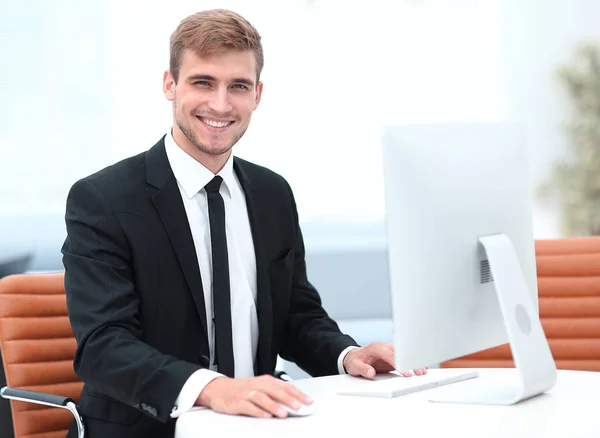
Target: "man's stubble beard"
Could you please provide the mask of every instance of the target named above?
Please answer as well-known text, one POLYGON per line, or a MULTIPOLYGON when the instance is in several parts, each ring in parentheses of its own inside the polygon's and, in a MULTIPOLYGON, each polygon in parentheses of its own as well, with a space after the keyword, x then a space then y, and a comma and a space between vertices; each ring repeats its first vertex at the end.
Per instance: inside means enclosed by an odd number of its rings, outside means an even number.
POLYGON ((178 126, 181 131, 191 144, 202 153, 210 155, 221 155, 228 152, 243 136, 245 133, 247 128, 236 136, 230 145, 228 145, 222 149, 218 150, 213 150, 200 143, 191 127, 186 125, 176 116, 175 118, 178 126))

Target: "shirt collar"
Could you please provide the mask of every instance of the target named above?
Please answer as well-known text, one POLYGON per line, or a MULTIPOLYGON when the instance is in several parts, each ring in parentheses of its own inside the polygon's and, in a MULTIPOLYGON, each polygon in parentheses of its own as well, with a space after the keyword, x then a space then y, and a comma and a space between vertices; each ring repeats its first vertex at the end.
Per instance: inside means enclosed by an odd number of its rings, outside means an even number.
MULTIPOLYGON (((171 132, 165 136, 165 149, 171 168, 176 179, 183 189, 187 197, 191 199, 211 181, 215 176, 211 171, 187 153, 176 144, 171 132)), ((217 174, 223 178, 222 192, 231 197, 232 193, 235 188, 235 178, 233 168, 233 154, 231 154, 224 166, 217 174)))

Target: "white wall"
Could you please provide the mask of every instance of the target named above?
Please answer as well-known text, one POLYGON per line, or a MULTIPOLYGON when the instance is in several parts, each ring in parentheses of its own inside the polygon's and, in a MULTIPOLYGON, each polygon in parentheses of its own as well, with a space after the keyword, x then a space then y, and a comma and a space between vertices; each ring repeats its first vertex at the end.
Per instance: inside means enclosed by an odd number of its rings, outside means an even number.
MULTIPOLYGON (((316 159, 311 164, 313 183, 304 181, 299 204, 306 198, 322 201, 318 209, 310 208, 309 219, 346 217, 358 220, 378 220, 383 213, 382 174, 377 172, 380 160, 379 137, 381 128, 384 124, 465 121, 516 120, 525 123, 531 155, 532 178, 536 186, 549 175, 553 161, 566 153, 567 143, 562 127, 568 116, 568 102, 555 74, 557 67, 570 59, 577 44, 592 37, 600 42, 600 0, 433 0, 407 1, 371 0, 365 8, 365 2, 347 2, 342 9, 337 0, 313 0, 308 18, 311 25, 302 54, 306 62, 301 74, 315 81, 304 93, 303 105, 297 108, 297 119, 303 122, 310 107, 310 129, 299 129, 298 146, 313 153, 316 159), (338 177, 328 182, 337 196, 328 202, 319 195, 319 180, 327 174, 333 161, 338 177), (361 213, 352 207, 357 198, 364 207, 361 213)), ((557 205, 542 205, 536 200, 534 211, 534 229, 536 238, 560 237, 557 205)))
MULTIPOLYGON (((568 150, 568 140, 561 126, 569 117, 569 103, 555 73, 559 66, 571 60, 576 46, 581 42, 592 39, 600 43, 600 27, 597 22, 600 15, 600 0, 497 0, 501 18, 500 35, 502 62, 508 98, 507 117, 523 120, 527 125, 531 155, 532 176, 536 182, 548 178, 554 160, 564 157, 568 150)), ((560 237, 558 206, 545 206, 538 203, 535 212, 535 237, 560 237)))
POLYGON ((494 43, 494 18, 478 0, 442 1, 400 1, 378 0, 341 2, 337 0, 313 0, 303 30, 303 42, 297 53, 303 62, 297 65, 295 82, 303 89, 295 111, 294 147, 303 152, 303 164, 310 166, 310 177, 302 177, 297 173, 291 175, 296 186, 301 186, 298 203, 304 218, 314 220, 366 222, 382 220, 384 213, 381 137, 383 126, 390 124, 498 120, 502 115, 504 93, 496 76, 497 51, 489 49, 494 43), (323 196, 323 185, 330 196, 323 196))

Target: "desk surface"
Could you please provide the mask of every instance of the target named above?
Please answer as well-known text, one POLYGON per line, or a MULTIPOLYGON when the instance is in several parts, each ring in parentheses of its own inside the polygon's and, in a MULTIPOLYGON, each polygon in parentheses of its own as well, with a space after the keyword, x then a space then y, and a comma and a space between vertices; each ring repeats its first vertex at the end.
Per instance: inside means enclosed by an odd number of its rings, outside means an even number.
MULTIPOLYGON (((369 436, 381 432, 383 436, 419 436, 444 438, 485 437, 489 438, 524 437, 565 438, 600 437, 600 373, 575 371, 559 371, 557 385, 547 393, 512 406, 482 406, 430 403, 427 398, 436 391, 443 391, 447 386, 389 399, 336 395, 339 387, 363 383, 350 376, 335 376, 297 380, 292 382, 314 399, 314 413, 307 417, 289 417, 285 419, 258 419, 218 414, 209 410, 197 410, 182 415, 177 422, 175 438, 189 438, 203 436, 245 437, 292 437, 312 438, 324 436, 337 437, 369 436)), ((515 372, 510 369, 480 369, 480 378, 505 379, 515 372)), ((447 370, 430 370, 441 374, 447 370)), ((451 386, 469 384, 461 382, 451 386)))

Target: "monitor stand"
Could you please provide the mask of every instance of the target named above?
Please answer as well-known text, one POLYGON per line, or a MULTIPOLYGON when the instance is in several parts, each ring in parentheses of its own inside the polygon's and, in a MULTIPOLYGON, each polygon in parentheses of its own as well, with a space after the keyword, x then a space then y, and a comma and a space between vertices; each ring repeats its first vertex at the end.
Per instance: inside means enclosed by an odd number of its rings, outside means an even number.
POLYGON ((516 366, 514 383, 505 386, 497 382, 489 381, 483 376, 473 381, 458 386, 452 385, 451 391, 446 391, 430 398, 431 402, 480 404, 493 405, 511 405, 543 393, 555 385, 557 377, 556 366, 538 315, 530 294, 514 248, 509 238, 503 234, 480 237, 479 241, 484 247, 490 266, 500 307, 508 337, 513 358, 516 366))

